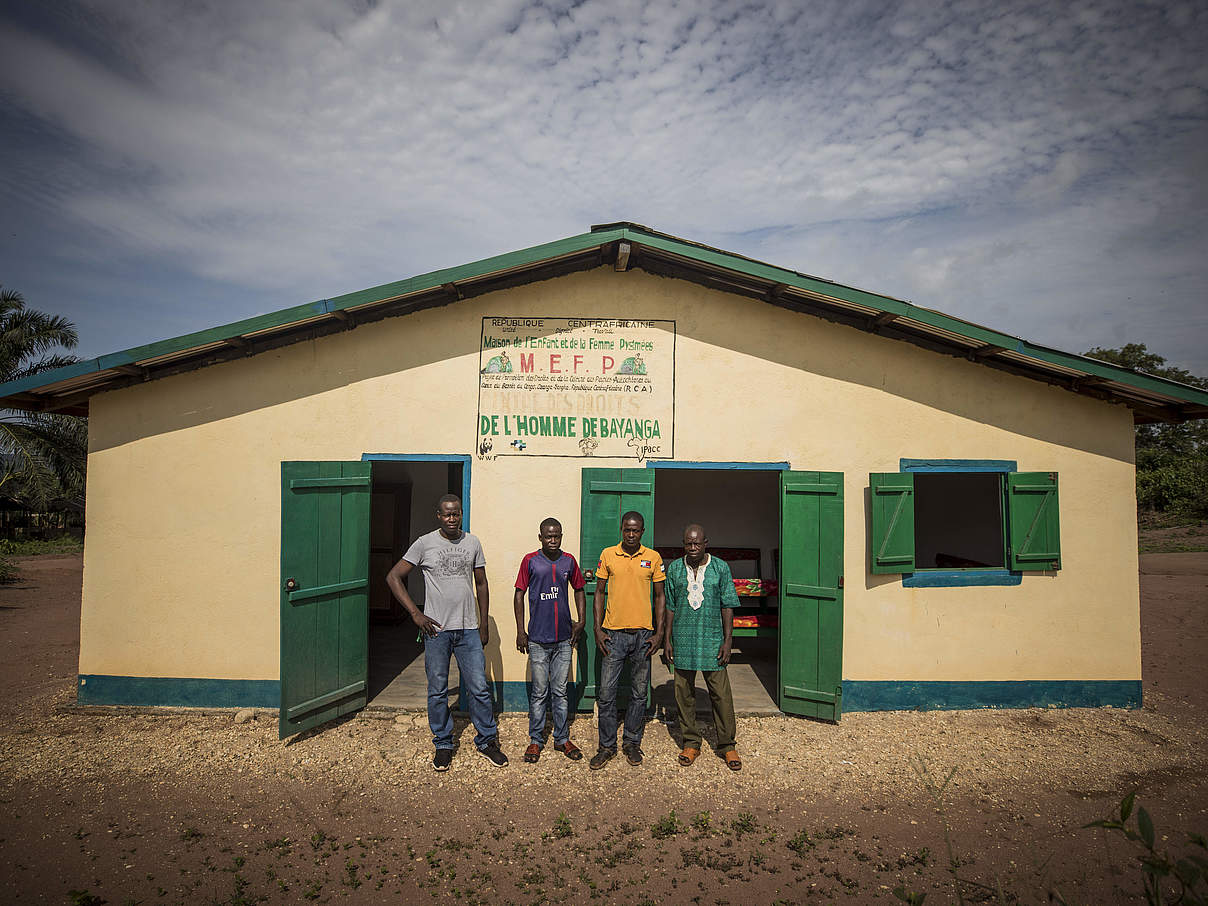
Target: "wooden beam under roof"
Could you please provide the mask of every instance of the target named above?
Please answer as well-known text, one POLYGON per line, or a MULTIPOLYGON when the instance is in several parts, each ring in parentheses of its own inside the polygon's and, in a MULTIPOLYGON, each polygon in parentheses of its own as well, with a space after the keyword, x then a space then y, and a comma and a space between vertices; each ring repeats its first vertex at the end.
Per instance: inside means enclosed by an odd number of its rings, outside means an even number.
POLYGON ((880 313, 872 318, 868 324, 867 328, 874 333, 898 319, 899 315, 895 313, 886 311, 880 313))
POLYGON ((630 257, 632 250, 632 244, 626 241, 622 241, 617 244, 617 253, 614 265, 615 272, 624 272, 628 270, 630 257))
POLYGON ((969 351, 968 358, 972 361, 977 361, 996 354, 1000 352, 1006 351, 1006 347, 1000 345, 990 344, 986 344, 969 351))

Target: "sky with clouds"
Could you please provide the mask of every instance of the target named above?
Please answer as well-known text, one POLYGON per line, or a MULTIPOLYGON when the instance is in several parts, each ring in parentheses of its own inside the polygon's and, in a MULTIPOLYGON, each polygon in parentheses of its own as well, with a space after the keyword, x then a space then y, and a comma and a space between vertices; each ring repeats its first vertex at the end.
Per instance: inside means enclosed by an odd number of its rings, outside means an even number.
POLYGON ((92 356, 583 232, 593 223, 627 220, 805 272, 902 298, 1070 352, 1140 341, 1178 365, 1208 376, 1208 4, 1201 2, 766 2, 587 0, 577 3, 332 0, 45 0, 2 5, 0 19, 0 285, 21 291, 32 306, 71 317, 81 332, 80 354, 92 356))

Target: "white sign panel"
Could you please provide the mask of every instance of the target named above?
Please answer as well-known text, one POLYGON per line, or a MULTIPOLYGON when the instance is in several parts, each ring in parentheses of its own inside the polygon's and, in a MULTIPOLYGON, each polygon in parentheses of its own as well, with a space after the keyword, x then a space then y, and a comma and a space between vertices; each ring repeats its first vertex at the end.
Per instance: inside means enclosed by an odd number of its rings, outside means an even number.
POLYGON ((483 317, 479 362, 479 392, 477 451, 479 458, 504 456, 621 457, 639 460, 673 458, 675 321, 660 320, 483 317))

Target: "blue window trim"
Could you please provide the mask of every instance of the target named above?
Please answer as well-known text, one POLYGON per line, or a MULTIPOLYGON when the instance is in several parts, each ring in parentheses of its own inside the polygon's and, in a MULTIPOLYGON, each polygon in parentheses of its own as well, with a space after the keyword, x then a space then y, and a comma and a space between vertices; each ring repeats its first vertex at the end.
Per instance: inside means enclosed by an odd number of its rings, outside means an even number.
POLYGON ((363 453, 362 461, 440 462, 449 463, 459 463, 463 466, 462 479, 462 491, 461 495, 463 515, 463 530, 470 531, 470 515, 471 505, 470 490, 472 457, 468 455, 454 454, 406 454, 384 453, 363 453))
POLYGON ((1022 573, 1004 569, 937 570, 923 570, 903 575, 903 587, 918 588, 986 586, 1007 586, 1020 585, 1022 581, 1022 573))
MULTIPOLYGON (((1014 586, 1022 584, 1022 572, 1002 569, 939 570, 919 570, 913 573, 903 574, 902 583, 903 587, 918 588, 992 586, 1014 586)), ((1006 460, 930 459, 916 459, 900 458, 900 472, 949 472, 1012 473, 1017 471, 1017 462, 1006 460)))
POLYGON ((645 468, 656 469, 690 469, 713 470, 750 470, 773 471, 790 471, 790 464, 786 462, 719 462, 699 461, 647 460, 645 468))
POLYGON ((1017 471, 1017 462, 1005 460, 928 459, 913 459, 901 458, 900 463, 900 472, 988 472, 1009 473, 1017 471))

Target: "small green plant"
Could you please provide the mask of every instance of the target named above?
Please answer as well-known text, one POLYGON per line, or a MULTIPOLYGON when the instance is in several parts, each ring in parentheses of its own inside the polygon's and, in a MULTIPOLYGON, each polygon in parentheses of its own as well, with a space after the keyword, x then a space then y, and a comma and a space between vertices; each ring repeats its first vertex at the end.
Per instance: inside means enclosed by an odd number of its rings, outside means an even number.
POLYGON ((745 812, 741 812, 731 822, 731 828, 740 840, 744 834, 750 833, 754 833, 758 826, 753 814, 745 812))
POLYGON ((799 854, 803 854, 809 849, 814 848, 816 844, 812 841, 809 834, 806 830, 803 829, 787 841, 787 845, 790 850, 799 854))
POLYGON ((683 830, 684 826, 676 816, 675 811, 671 809, 670 813, 659 819, 651 826, 651 834, 654 839, 666 839, 674 836, 683 830))
POLYGON ((820 839, 831 840, 836 840, 841 839, 846 836, 854 836, 855 832, 854 830, 837 825, 827 830, 821 831, 818 835, 820 839))
POLYGON ((709 811, 701 811, 694 816, 691 820, 691 826, 699 834, 703 836, 708 836, 712 830, 712 819, 709 811))
MULTIPOLYGON (((1140 865, 1142 885, 1147 904, 1158 906, 1166 902, 1194 906, 1204 906, 1208 901, 1208 840, 1199 833, 1188 833, 1188 843, 1197 850, 1177 858, 1167 850, 1158 850, 1155 844, 1156 834, 1151 816, 1144 807, 1137 806, 1134 814, 1136 791, 1132 791, 1121 800, 1118 820, 1113 816, 1088 823, 1085 828, 1098 828, 1119 833, 1142 848, 1137 858, 1140 865), (1164 888, 1169 888, 1172 897, 1168 898, 1164 888)), ((1066 902, 1059 893, 1053 891, 1053 898, 1062 905, 1066 902)))
POLYGON ((574 836, 574 830, 566 813, 563 810, 558 816, 554 823, 552 831, 552 836, 556 839, 563 839, 574 836))
POLYGON ((912 906, 923 906, 927 895, 924 893, 911 892, 901 885, 893 889, 893 894, 899 899, 912 906))
POLYGON ((90 893, 88 890, 73 890, 68 891, 68 896, 73 906, 101 906, 109 901, 90 893))

